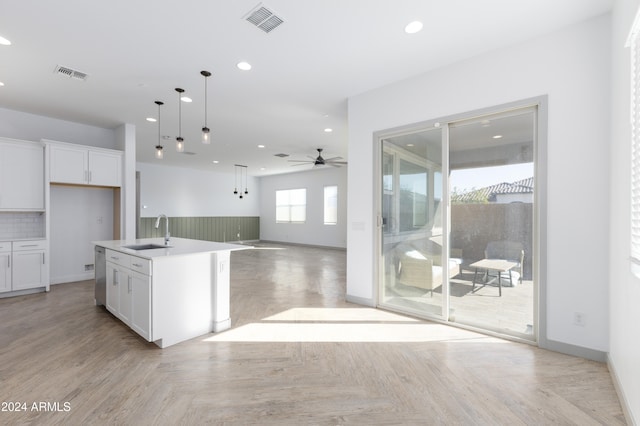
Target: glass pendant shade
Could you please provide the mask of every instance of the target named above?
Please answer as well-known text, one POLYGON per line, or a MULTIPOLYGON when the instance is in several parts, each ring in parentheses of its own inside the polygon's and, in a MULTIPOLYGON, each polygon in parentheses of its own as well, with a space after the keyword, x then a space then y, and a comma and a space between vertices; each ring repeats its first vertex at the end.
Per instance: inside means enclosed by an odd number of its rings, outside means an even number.
POLYGON ((163 159, 163 148, 161 145, 157 145, 156 147, 155 158, 160 160, 163 159))
POLYGON ((181 153, 184 152, 184 142, 183 138, 179 137, 177 138, 176 139, 176 151, 181 153))
POLYGON ((202 129, 202 143, 205 144, 209 144, 211 143, 210 138, 210 129, 206 127, 205 127, 203 128, 202 129))

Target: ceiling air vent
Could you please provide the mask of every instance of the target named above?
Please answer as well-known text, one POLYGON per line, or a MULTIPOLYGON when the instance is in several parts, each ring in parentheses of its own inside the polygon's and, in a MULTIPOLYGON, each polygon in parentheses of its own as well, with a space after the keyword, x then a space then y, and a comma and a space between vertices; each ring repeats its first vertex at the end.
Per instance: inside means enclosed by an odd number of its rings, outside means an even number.
POLYGON ((276 15, 260 3, 251 11, 244 17, 247 21, 251 23, 266 33, 268 33, 279 26, 284 22, 283 19, 276 15))
POLYGON ((274 156, 282 158, 285 158, 289 156, 289 154, 280 153, 278 154, 274 154, 274 156))
POLYGON ((53 73, 63 76, 79 80, 84 81, 88 78, 87 74, 70 68, 58 65, 55 69, 53 73))

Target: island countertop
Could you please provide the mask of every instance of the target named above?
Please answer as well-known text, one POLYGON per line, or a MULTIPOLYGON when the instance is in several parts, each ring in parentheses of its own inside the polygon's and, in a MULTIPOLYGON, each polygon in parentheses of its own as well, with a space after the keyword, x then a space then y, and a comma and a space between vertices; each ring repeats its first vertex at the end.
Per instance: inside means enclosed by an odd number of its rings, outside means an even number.
POLYGON ((165 247, 140 250, 136 250, 124 247, 126 246, 151 244, 164 246, 164 237, 158 238, 151 238, 120 240, 92 241, 94 245, 147 259, 158 259, 173 256, 180 256, 201 253, 210 253, 224 251, 229 251, 242 250, 252 248, 251 246, 190 239, 171 237, 169 245, 165 247))

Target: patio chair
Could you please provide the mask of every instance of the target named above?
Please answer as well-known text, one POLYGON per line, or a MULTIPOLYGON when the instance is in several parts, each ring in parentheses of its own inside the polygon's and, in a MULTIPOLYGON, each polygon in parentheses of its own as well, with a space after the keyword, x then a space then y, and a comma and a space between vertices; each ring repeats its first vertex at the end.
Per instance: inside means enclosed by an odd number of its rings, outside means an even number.
MULTIPOLYGON (((485 259, 500 259, 515 262, 518 264, 513 268, 514 273, 518 274, 516 281, 522 284, 524 253, 524 247, 522 243, 513 241, 502 240, 500 241, 492 241, 488 243, 485 249, 485 259)), ((505 276, 505 278, 509 278, 509 276, 505 276)), ((513 282, 509 283, 513 286, 513 282)))

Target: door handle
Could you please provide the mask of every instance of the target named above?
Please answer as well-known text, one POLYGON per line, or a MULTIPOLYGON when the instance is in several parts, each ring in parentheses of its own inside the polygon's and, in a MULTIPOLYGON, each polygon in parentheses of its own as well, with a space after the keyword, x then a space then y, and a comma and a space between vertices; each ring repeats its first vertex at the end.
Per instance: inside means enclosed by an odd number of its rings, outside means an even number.
POLYGON ((128 280, 128 293, 131 293, 132 291, 131 281, 131 277, 129 275, 128 280))

